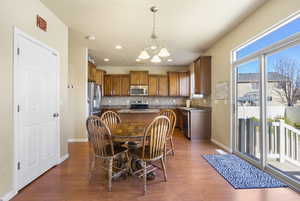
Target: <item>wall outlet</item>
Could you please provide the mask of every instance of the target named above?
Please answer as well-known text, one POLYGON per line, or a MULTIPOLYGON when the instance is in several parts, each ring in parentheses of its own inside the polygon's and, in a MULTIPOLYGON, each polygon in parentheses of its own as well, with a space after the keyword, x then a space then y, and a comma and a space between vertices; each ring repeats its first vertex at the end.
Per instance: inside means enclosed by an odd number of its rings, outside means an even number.
POLYGON ((111 99, 110 100, 109 98, 108 103, 111 104, 111 99))
POLYGON ((173 99, 173 103, 176 103, 176 99, 173 99))
POLYGON ((159 100, 157 99, 154 101, 157 103, 159 103, 159 100))

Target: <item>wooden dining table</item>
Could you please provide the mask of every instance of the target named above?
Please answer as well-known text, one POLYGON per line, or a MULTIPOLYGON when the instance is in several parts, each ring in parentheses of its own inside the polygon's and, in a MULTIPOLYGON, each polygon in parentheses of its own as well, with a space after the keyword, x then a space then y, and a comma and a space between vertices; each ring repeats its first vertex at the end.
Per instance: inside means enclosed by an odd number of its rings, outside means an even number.
POLYGON ((140 141, 143 139, 144 135, 144 131, 147 125, 147 123, 141 122, 122 122, 120 123, 113 126, 115 127, 110 128, 112 137, 114 142, 131 142, 140 141))
MULTIPOLYGON (((141 145, 141 143, 144 138, 144 132, 148 124, 148 122, 123 122, 116 125, 113 126, 115 127, 110 128, 111 133, 114 143, 118 143, 122 144, 126 143, 128 147, 130 155, 131 155, 131 163, 130 165, 133 172, 138 170, 142 168, 142 166, 140 162, 134 157, 134 153, 141 145)), ((155 176, 154 172, 152 172, 147 175, 147 179, 152 181, 155 177, 155 176)), ((121 158, 119 165, 124 165, 124 164, 121 158)))

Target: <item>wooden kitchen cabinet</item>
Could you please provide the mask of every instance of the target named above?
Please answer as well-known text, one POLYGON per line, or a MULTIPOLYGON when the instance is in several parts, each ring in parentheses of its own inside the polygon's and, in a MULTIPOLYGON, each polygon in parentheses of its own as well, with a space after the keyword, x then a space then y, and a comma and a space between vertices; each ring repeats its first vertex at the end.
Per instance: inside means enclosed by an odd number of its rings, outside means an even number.
POLYGON ((105 75, 104 78, 104 96, 112 96, 112 75, 105 75))
POLYGON ((182 96, 186 97, 190 96, 190 72, 179 72, 179 78, 180 92, 179 92, 181 97, 182 96))
POLYGON ((129 93, 130 80, 130 76, 128 75, 121 75, 120 79, 121 85, 121 96, 127 96, 131 95, 129 93))
POLYGON ((130 71, 130 85, 148 85, 148 71, 130 71))
POLYGON ((103 86, 104 84, 104 76, 106 73, 106 72, 102 70, 98 70, 98 68, 95 73, 94 78, 96 83, 103 86))
POLYGON ((120 96, 121 94, 121 80, 119 75, 112 75, 112 96, 120 96))
POLYGON ((210 95, 211 93, 211 56, 201 56, 199 59, 194 62, 194 71, 195 89, 194 93, 197 94, 210 95))
POLYGON ((168 96, 168 78, 167 76, 159 75, 149 75, 149 96, 168 96))
POLYGON ((128 96, 129 94, 129 75, 105 75, 104 78, 104 96, 128 96))
POLYGON ((96 67, 93 63, 88 62, 88 81, 92 81, 91 82, 95 81, 96 67))
POLYGON ((168 76, 159 76, 159 96, 168 96, 168 76))
POLYGON ((188 72, 168 72, 169 90, 169 96, 181 96, 186 97, 190 95, 190 73, 188 72))
POLYGON ((168 72, 169 89, 169 96, 179 96, 180 93, 179 88, 180 90, 179 81, 179 76, 178 72, 168 72))

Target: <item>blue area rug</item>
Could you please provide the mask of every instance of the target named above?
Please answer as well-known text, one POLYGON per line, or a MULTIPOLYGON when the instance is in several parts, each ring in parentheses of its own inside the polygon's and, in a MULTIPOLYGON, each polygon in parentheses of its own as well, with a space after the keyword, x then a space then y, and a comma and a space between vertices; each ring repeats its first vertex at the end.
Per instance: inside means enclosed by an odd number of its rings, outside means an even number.
POLYGON ((203 155, 202 157, 207 160, 210 165, 220 174, 236 189, 243 189, 264 188, 270 188, 287 187, 287 185, 270 175, 257 168, 245 161, 234 155, 230 154, 226 154, 224 155, 203 155))

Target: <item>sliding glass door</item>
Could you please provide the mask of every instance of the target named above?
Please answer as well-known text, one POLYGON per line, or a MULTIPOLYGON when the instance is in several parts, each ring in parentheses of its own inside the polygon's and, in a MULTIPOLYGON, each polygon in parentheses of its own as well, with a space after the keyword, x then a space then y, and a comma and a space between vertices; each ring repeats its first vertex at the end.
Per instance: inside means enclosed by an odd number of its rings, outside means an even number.
POLYGON ((232 123, 233 137, 233 152, 258 167, 284 181, 293 187, 300 191, 300 25, 300 15, 288 20, 272 31, 268 31, 259 38, 233 51, 233 119, 232 123))
POLYGON ((266 104, 267 126, 266 138, 267 154, 267 165, 279 171, 288 177, 289 177, 300 182, 300 103, 300 45, 294 45, 266 55, 266 72, 267 70, 266 89, 267 100, 266 104))
POLYGON ((236 72, 235 76, 236 80, 236 123, 237 127, 236 134, 236 143, 237 147, 236 151, 244 156, 252 159, 259 163, 261 153, 260 149, 260 145, 261 125, 260 126, 261 113, 260 82, 260 61, 257 59, 256 59, 240 64, 236 68, 236 72))

